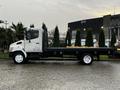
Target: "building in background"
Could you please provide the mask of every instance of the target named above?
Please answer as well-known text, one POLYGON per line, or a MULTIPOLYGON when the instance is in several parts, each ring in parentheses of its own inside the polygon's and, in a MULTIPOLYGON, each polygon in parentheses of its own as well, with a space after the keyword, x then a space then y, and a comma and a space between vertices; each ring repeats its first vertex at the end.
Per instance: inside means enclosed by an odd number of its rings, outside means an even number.
POLYGON ((99 33, 99 29, 103 26, 103 19, 101 18, 94 18, 92 19, 88 19, 75 22, 68 23, 68 29, 71 33, 72 31, 72 38, 76 38, 75 37, 76 32, 79 28, 81 32, 81 38, 84 39, 85 39, 86 35, 86 29, 89 28, 93 30, 92 33, 93 31, 94 38, 99 38, 97 37, 99 33))
POLYGON ((114 32, 115 32, 117 39, 120 39, 120 14, 116 14, 118 15, 106 15, 102 17, 89 19, 77 21, 76 22, 72 22, 68 23, 68 29, 72 34, 72 39, 75 39, 77 29, 80 29, 81 31, 81 35, 82 39, 85 39, 86 35, 86 29, 88 28, 92 30, 93 34, 93 38, 97 40, 99 39, 99 30, 102 28, 104 31, 105 35, 105 39, 110 39, 113 31, 114 32))
POLYGON ((98 42, 99 36, 99 32, 101 28, 104 30, 105 35, 105 39, 108 41, 110 41, 112 33, 113 32, 115 32, 117 40, 118 39, 120 39, 120 14, 116 14, 118 15, 106 15, 102 17, 95 18, 83 20, 78 21, 74 22, 72 22, 68 23, 68 29, 72 34, 72 39, 75 39, 76 33, 77 30, 80 29, 81 33, 82 40, 83 39, 87 38, 86 37, 86 29, 91 29, 93 34, 93 38, 97 40, 98 42))
POLYGON ((109 39, 111 38, 112 32, 116 32, 115 33, 118 40, 120 37, 120 14, 116 15, 107 15, 103 17, 103 25, 104 29, 103 27, 105 34, 106 38, 109 39))

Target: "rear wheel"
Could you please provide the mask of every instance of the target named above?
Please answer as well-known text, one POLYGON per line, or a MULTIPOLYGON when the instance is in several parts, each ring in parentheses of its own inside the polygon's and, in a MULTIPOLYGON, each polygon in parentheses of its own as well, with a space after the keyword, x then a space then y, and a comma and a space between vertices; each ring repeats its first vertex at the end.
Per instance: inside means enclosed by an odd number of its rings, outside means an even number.
POLYGON ((85 54, 82 56, 82 60, 83 64, 88 65, 92 64, 93 60, 93 56, 89 54, 85 54))
POLYGON ((25 56, 22 54, 24 53, 18 52, 16 53, 15 53, 13 57, 14 63, 18 64, 22 64, 25 63, 26 59, 25 61, 25 56))

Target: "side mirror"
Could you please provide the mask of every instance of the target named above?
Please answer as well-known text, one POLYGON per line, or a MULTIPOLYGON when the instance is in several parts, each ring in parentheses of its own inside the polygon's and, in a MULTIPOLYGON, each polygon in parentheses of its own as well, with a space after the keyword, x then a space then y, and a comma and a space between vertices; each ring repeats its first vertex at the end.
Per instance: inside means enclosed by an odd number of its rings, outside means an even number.
POLYGON ((29 41, 30 44, 31 42, 30 34, 28 34, 27 38, 29 41))

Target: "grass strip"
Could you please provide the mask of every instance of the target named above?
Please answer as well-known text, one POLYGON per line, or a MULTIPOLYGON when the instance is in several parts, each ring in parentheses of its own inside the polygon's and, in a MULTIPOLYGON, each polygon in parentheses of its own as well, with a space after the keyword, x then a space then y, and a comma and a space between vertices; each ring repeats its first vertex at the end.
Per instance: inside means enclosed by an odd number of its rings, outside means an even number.
POLYGON ((6 53, 0 52, 0 59, 9 59, 9 53, 6 53))

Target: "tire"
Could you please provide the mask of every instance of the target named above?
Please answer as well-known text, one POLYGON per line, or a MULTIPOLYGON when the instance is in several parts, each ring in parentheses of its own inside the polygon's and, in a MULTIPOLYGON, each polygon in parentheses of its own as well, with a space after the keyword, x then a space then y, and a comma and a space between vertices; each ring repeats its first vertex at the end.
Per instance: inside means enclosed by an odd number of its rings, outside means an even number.
POLYGON ((13 56, 14 63, 17 64, 22 64, 26 62, 24 54, 20 52, 16 52, 13 56))
POLYGON ((86 65, 88 65, 92 64, 93 60, 93 56, 89 54, 83 54, 82 57, 82 63, 86 65))

